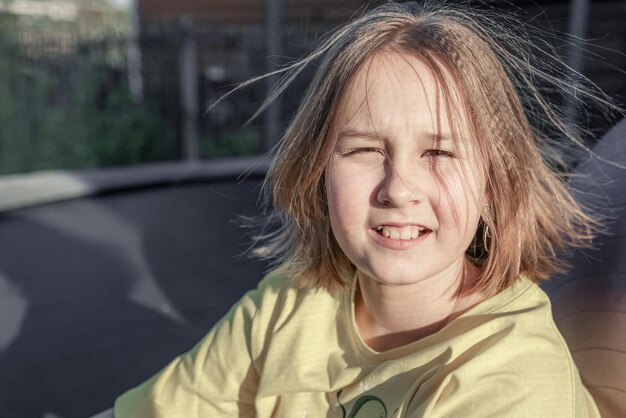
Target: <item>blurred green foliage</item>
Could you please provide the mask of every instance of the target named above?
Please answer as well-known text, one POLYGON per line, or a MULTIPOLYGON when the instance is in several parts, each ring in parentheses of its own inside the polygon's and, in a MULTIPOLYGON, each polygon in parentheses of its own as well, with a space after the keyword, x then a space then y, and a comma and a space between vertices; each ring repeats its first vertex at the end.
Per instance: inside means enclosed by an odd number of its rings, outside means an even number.
MULTIPOLYGON (((104 167, 181 159, 181 143, 178 76, 172 68, 178 61, 178 54, 166 54, 163 45, 178 42, 168 38, 147 41, 143 63, 145 96, 140 105, 133 102, 128 88, 126 58, 129 34, 124 15, 115 11, 106 22, 68 21, 55 21, 45 18, 26 18, 0 12, 0 175, 52 169, 70 169, 104 167)), ((237 129, 237 123, 208 121, 206 114, 202 116, 201 158, 258 154, 263 152, 260 129, 237 129)), ((238 110, 233 117, 242 117, 238 110)))
POLYGON ((105 62, 75 55, 61 55, 30 58, 21 51, 19 45, 5 41, 0 44, 0 174, 24 172, 46 169, 99 167, 178 158, 178 149, 174 133, 160 115, 156 107, 150 103, 135 104, 131 99, 123 76, 105 62))
POLYGON ((231 130, 226 132, 222 132, 218 137, 212 136, 208 136, 202 139, 201 146, 201 156, 204 158, 210 158, 230 156, 253 155, 263 153, 262 146, 261 133, 259 129, 248 129, 246 130, 231 130))

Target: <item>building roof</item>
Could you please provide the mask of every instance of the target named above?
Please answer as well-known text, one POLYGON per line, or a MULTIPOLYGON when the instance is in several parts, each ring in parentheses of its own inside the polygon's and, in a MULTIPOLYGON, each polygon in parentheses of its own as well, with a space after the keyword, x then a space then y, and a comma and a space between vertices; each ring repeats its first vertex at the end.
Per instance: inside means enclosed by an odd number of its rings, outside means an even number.
MULTIPOLYGON (((221 23, 244 24, 263 23, 264 0, 180 0, 176 1, 166 0, 138 0, 139 14, 144 21, 155 22, 165 22, 180 19, 181 16, 191 16, 195 22, 204 23, 221 23)), ((316 20, 329 20, 344 19, 350 16, 365 2, 361 0, 284 0, 286 19, 301 18, 316 20)))

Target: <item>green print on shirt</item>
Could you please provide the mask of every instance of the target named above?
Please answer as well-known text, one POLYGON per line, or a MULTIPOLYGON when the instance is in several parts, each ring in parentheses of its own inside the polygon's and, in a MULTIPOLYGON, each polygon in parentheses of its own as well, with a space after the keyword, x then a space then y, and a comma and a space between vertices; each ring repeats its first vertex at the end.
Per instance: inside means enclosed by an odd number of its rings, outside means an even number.
POLYGON ((345 408, 339 400, 341 389, 337 394, 337 400, 342 410, 343 418, 387 418, 387 410, 383 401, 378 397, 371 395, 365 395, 358 398, 355 403, 349 415, 347 417, 345 408))

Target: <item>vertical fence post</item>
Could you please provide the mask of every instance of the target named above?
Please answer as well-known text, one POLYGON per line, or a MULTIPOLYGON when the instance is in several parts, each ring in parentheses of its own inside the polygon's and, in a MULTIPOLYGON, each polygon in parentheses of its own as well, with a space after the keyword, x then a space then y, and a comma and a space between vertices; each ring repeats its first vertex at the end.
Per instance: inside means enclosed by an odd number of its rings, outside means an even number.
POLYGON ((198 51, 193 29, 193 21, 190 15, 186 15, 180 18, 180 23, 183 34, 183 41, 180 56, 179 66, 181 102, 182 112, 183 158, 188 161, 198 160, 200 156, 200 152, 198 118, 199 100, 198 81, 198 51))
POLYGON ((131 28, 130 41, 128 47, 128 82, 129 88, 133 102, 137 104, 142 103, 144 94, 143 88, 142 65, 142 60, 140 38, 141 31, 138 0, 133 0, 131 6, 131 28))
MULTIPOLYGON (((282 30, 283 10, 283 0, 265 0, 265 39, 266 61, 266 72, 271 72, 277 70, 281 62, 279 55, 281 51, 280 46, 280 39, 282 30)), ((265 111, 263 139, 263 147, 265 151, 269 151, 277 142, 281 133, 280 125, 281 115, 280 101, 277 99, 271 103, 265 111)), ((268 95, 275 88, 279 81, 280 77, 275 75, 266 77, 266 91, 268 95)))
MULTIPOLYGON (((583 44, 587 31, 587 27, 589 16, 589 0, 571 0, 570 5, 569 15, 568 35, 570 43, 568 49, 567 63, 570 71, 569 80, 574 83, 579 81, 579 74, 582 74, 584 70, 584 55, 583 44)), ((566 115, 575 127, 578 121, 577 106, 575 97, 569 97, 566 101, 566 115)))
MULTIPOLYGON (((570 131, 574 134, 580 134, 579 124, 580 120, 579 107, 577 95, 577 91, 575 85, 580 82, 580 76, 584 71, 584 38, 586 37, 589 15, 589 0, 570 0, 568 34, 569 42, 567 60, 568 69, 567 80, 572 89, 571 94, 566 96, 564 106, 565 115, 570 131)), ((564 162, 567 166, 572 167, 582 158, 581 149, 575 148, 573 149, 566 149, 563 156, 564 162)))

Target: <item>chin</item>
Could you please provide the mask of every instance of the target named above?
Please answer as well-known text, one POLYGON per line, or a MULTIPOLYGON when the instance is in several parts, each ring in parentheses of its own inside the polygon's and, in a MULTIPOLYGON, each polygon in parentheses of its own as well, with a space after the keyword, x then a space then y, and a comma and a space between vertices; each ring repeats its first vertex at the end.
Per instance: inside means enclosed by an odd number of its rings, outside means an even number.
POLYGON ((363 279, 373 280, 379 283, 387 285, 396 285, 398 286, 414 284, 425 280, 432 275, 425 276, 423 273, 417 275, 414 269, 409 272, 405 270, 396 270, 393 271, 378 272, 374 271, 370 273, 362 273, 363 279))

